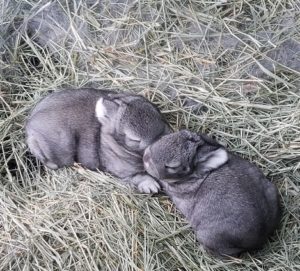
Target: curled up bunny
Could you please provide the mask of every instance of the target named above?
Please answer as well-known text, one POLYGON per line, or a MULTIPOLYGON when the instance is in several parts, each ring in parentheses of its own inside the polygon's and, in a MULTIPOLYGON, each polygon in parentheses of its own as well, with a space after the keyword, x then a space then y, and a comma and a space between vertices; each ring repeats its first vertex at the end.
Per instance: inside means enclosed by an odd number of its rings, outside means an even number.
POLYGON ((228 151, 214 140, 203 134, 196 134, 183 129, 182 131, 166 135, 161 138, 146 149, 143 158, 146 171, 155 178, 159 179, 165 191, 177 207, 187 219, 196 233, 198 241, 207 249, 215 254, 223 256, 239 256, 242 252, 259 249, 278 225, 280 217, 279 201, 277 188, 266 178, 258 167, 242 158, 228 151))
POLYGON ((25 125, 27 143, 32 154, 48 167, 54 169, 72 165, 76 162, 92 170, 99 169, 110 173, 137 188, 140 192, 149 193, 155 193, 159 191, 159 185, 154 178, 145 173, 142 159, 145 148, 163 135, 169 133, 170 129, 157 108, 150 102, 141 96, 129 94, 119 94, 108 90, 88 89, 79 89, 77 90, 66 90, 52 93, 38 103, 32 111, 25 125))

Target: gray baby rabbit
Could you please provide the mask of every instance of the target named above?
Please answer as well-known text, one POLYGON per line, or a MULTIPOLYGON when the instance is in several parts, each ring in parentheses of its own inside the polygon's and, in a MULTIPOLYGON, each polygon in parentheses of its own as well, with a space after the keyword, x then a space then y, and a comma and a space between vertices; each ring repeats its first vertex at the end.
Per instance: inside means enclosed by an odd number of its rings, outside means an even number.
POLYGON ((27 143, 32 154, 48 167, 52 169, 56 169, 66 166, 70 166, 77 162, 90 169, 94 170, 99 169, 108 172, 137 187, 139 191, 147 193, 159 191, 159 185, 155 179, 145 173, 142 160, 144 149, 160 137, 171 130, 156 107, 142 96, 129 94, 119 94, 112 91, 92 89, 79 89, 77 90, 66 90, 50 94, 36 105, 28 118, 25 126, 27 143))
POLYGON ((277 188, 265 177, 259 168, 235 154, 229 152, 222 146, 212 139, 205 135, 182 130, 162 137, 146 149, 143 158, 146 171, 154 177, 160 180, 163 187, 177 207, 187 219, 195 231, 198 240, 207 249, 215 254, 225 256, 238 256, 243 252, 260 248, 279 223, 280 213, 278 194, 277 188))

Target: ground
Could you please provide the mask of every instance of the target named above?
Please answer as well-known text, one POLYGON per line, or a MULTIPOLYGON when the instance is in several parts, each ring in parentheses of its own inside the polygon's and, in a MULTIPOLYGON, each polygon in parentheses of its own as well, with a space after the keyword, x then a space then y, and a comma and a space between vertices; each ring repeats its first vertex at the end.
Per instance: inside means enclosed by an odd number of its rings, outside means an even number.
POLYGON ((299 217, 300 191, 300 95, 299 88, 300 58, 300 6, 298 1, 279 0, 227 1, 120 0, 102 1, 90 0, 67 1, 1 0, 0 5, 0 238, 0 270, 296 270, 300 270, 300 222, 299 217), (114 178, 99 172, 92 172, 78 166, 57 171, 47 170, 29 154, 24 139, 24 122, 33 105, 52 90, 89 86, 142 94, 157 105, 175 130, 183 128, 212 134, 230 149, 257 164, 279 189, 283 212, 280 227, 261 251, 245 255, 241 258, 223 261, 208 254, 197 242, 187 223, 165 195, 141 195, 124 186, 114 178))

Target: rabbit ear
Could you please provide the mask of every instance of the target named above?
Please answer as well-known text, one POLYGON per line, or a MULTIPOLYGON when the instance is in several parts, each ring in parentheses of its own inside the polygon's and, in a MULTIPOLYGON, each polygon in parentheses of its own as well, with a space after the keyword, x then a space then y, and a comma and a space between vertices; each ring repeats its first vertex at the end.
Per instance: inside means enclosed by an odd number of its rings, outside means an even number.
POLYGON ((195 163, 201 170, 202 171, 207 172, 216 169, 220 167, 228 161, 228 155, 227 151, 223 148, 219 148, 206 154, 201 156, 196 157, 196 159, 195 163))
POLYGON ((104 121, 106 118, 110 118, 118 110, 119 106, 118 104, 113 101, 106 99, 100 98, 97 102, 96 104, 95 111, 96 116, 100 122, 104 121))
POLYGON ((107 114, 107 112, 106 107, 105 107, 103 98, 101 98, 97 101, 95 110, 96 116, 100 122, 107 114))
POLYGON ((210 145, 215 146, 219 146, 221 147, 220 143, 219 143, 213 138, 205 134, 200 134, 203 141, 209 144, 210 145))

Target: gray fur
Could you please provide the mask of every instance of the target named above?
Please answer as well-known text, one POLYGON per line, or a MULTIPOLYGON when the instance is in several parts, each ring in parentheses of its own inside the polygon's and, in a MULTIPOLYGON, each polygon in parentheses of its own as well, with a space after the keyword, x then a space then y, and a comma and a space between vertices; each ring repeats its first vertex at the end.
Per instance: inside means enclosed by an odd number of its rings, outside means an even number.
POLYGON ((188 220, 195 231, 199 242, 203 244, 205 248, 218 255, 236 256, 245 251, 249 251, 260 248, 278 224, 280 215, 278 192, 274 184, 268 181, 259 168, 240 157, 227 151, 224 147, 205 135, 200 135, 185 130, 164 136, 145 150, 144 159, 145 168, 149 174, 161 180, 161 184, 176 206, 188 220))
POLYGON ((112 91, 91 89, 81 89, 77 90, 66 90, 51 94, 38 103, 29 116, 26 125, 26 139, 31 153, 49 168, 56 169, 66 166, 70 166, 77 162, 90 169, 94 170, 99 169, 110 173, 137 187, 143 193, 158 192, 159 186, 155 180, 144 172, 142 157, 145 148, 152 143, 162 135, 168 133, 170 129, 157 108, 147 100, 141 96, 129 94, 118 94, 112 91), (97 118, 96 107, 100 99, 107 115, 102 118, 97 118))

